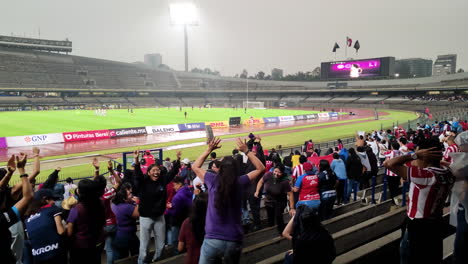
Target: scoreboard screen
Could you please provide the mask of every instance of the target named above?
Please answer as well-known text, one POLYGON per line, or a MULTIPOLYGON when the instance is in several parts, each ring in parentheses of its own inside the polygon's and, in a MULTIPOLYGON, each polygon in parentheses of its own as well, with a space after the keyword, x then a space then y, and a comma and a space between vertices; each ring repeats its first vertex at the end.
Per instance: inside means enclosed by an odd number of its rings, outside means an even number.
POLYGON ((321 71, 323 80, 343 79, 359 79, 366 78, 387 77, 392 75, 394 71, 394 57, 382 57, 384 58, 379 58, 356 60, 345 61, 325 62, 321 64, 321 71))

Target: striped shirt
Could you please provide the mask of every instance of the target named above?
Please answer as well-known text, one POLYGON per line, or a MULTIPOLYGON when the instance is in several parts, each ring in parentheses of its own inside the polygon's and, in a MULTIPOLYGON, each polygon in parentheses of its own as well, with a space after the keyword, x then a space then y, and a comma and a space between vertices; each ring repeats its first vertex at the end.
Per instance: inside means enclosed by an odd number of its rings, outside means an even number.
MULTIPOLYGON (((387 160, 400 156, 404 155, 403 154, 401 151, 397 150, 390 150, 385 153, 385 156, 387 160)), ((390 170, 388 169, 386 169, 386 175, 388 176, 397 177, 400 176, 390 170)))
POLYGON ((304 172, 303 166, 304 165, 300 164, 295 167, 294 168, 292 175, 293 180, 294 179, 296 179, 305 173, 304 172))
POLYGON ((452 159, 449 154, 451 153, 460 152, 459 146, 456 144, 452 144, 446 149, 443 156, 444 160, 451 163, 452 161, 452 159))
POLYGON ((410 166, 408 168, 408 178, 410 182, 409 197, 409 201, 407 210, 407 214, 410 219, 418 218, 441 217, 445 201, 453 185, 455 179, 450 170, 446 168, 434 168, 436 167, 422 168, 410 166))

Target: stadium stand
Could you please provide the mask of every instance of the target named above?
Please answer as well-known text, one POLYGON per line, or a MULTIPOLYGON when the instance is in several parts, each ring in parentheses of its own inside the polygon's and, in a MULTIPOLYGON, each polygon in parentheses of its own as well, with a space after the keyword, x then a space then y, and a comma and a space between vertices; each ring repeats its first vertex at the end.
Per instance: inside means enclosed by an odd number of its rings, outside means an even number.
POLYGON ((468 73, 461 73, 443 76, 405 79, 361 80, 341 82, 345 86, 338 86, 334 83, 320 81, 310 82, 300 82, 249 80, 211 75, 158 69, 154 70, 141 65, 91 58, 46 52, 0 47, 0 95, 36 97, 61 97, 55 101, 49 99, 25 100, 0 97, 0 106, 32 107, 44 103, 55 103, 67 106, 94 106, 98 104, 131 104, 135 106, 187 106, 209 104, 216 106, 241 106, 247 99, 247 84, 249 93, 249 100, 262 101, 266 107, 278 107, 281 101, 291 107, 357 107, 405 109, 422 111, 425 106, 438 107, 467 107, 468 73))

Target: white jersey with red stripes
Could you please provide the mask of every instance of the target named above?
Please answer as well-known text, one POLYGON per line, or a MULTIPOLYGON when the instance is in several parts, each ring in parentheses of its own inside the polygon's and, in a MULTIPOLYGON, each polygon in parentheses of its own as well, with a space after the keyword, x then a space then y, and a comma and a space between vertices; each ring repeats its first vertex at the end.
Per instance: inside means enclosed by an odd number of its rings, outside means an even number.
POLYGON ((444 160, 451 163, 452 161, 452 159, 449 154, 451 153, 460 152, 459 146, 456 144, 452 144, 446 149, 443 156, 444 160))
POLYGON ((292 178, 295 180, 296 179, 300 176, 304 174, 304 171, 303 166, 304 165, 301 164, 297 165, 294 169, 292 174, 292 178))
POLYGON ((425 168, 421 168, 413 166, 408 166, 408 179, 410 182, 409 197, 409 201, 407 209, 407 214, 410 219, 419 218, 439 217, 442 216, 442 211, 447 197, 452 187, 455 180, 454 176, 448 168, 439 168, 433 167, 425 168))
MULTIPOLYGON (((385 153, 385 156, 387 160, 403 155, 403 153, 401 151, 397 150, 390 150, 385 153)), ((386 169, 386 175, 389 176, 395 177, 400 176, 388 169, 386 169)))

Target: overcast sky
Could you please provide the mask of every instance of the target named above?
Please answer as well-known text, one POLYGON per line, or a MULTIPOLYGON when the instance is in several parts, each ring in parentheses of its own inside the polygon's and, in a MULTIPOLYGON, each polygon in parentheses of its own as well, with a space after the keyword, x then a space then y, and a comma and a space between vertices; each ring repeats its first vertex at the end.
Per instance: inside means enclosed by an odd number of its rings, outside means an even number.
MULTIPOLYGON (((348 48, 348 57, 359 58, 389 56, 400 58, 418 57, 435 59, 437 55, 452 53, 458 54, 457 68, 468 70, 468 0, 330 0, 196 0, 200 15, 200 26, 189 29, 189 67, 208 67, 219 71, 226 76, 232 76, 246 68, 250 74, 263 70, 268 74, 275 67, 284 69, 285 73, 293 73, 299 71, 311 71, 323 61, 328 61, 334 58, 331 50, 336 40, 342 48, 337 53, 337 59, 345 59, 344 45, 346 36, 359 40, 361 47, 358 55, 348 48)), ((169 24, 169 0, 13 0, 0 0, 0 34, 37 37, 40 27, 41 38, 56 39, 69 38, 73 43, 73 54, 77 55, 128 62, 142 61, 145 53, 162 53, 164 63, 177 70, 184 70, 183 29, 169 24)))

